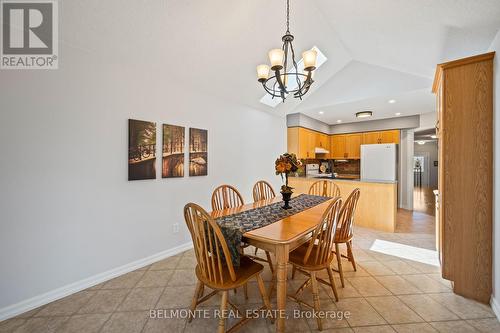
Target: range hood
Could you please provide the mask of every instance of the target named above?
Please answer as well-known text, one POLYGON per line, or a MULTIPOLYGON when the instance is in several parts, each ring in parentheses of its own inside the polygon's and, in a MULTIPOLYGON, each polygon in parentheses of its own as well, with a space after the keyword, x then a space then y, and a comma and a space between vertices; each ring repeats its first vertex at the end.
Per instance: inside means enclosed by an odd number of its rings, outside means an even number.
POLYGON ((329 152, 329 151, 321 147, 316 147, 315 149, 315 153, 318 154, 328 154, 329 152))

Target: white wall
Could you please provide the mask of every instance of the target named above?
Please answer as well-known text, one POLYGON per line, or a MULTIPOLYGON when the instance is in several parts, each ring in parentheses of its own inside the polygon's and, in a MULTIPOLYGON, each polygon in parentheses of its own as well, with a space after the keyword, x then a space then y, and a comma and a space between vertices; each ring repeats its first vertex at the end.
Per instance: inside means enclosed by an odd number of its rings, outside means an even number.
POLYGON ((438 151, 437 142, 429 141, 422 145, 415 143, 414 146, 414 154, 416 157, 420 153, 427 153, 429 159, 428 168, 424 170, 423 178, 427 179, 428 183, 422 185, 431 187, 433 189, 437 189, 438 183, 438 167, 434 165, 433 161, 438 161, 438 151))
POLYGON ((490 51, 496 51, 494 63, 494 206, 493 249, 493 288, 492 307, 500 321, 500 170, 500 87, 500 30, 496 36, 490 47, 490 51))
MULTIPOLYGON (((16 304, 29 299, 149 256, 191 242, 183 221, 182 208, 188 202, 193 201, 208 209, 211 190, 221 183, 232 184, 239 188, 247 201, 251 201, 251 187, 257 179, 267 179, 278 189, 280 178, 274 174, 274 159, 286 150, 286 119, 189 90, 190 86, 171 77, 167 66, 146 63, 133 66, 120 63, 119 56, 111 62, 101 61, 100 54, 93 54, 62 45, 60 69, 53 71, 3 71, 0 75, 0 217, 0 315, 9 305, 16 312, 16 304), (209 130, 209 176, 127 182, 127 118, 156 121, 158 127, 163 122, 209 130), (181 224, 180 234, 171 234, 173 223, 181 224)), ((156 136, 162 136, 159 127, 156 136)))
POLYGON ((435 112, 431 112, 425 113, 420 115, 420 124, 419 128, 415 129, 416 132, 423 130, 431 129, 436 127, 437 117, 437 112, 433 111, 435 112))

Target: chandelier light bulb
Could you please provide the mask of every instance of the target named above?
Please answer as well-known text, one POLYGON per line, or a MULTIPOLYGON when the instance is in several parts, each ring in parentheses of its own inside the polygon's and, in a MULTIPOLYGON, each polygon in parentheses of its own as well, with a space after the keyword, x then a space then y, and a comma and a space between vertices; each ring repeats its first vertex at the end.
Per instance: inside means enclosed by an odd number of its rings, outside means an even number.
POLYGON ((302 53, 302 56, 304 64, 304 69, 308 71, 311 71, 315 69, 316 67, 317 51, 313 50, 309 50, 302 53))
POLYGON ((284 52, 282 49, 272 49, 269 53, 269 58, 271 65, 271 69, 274 71, 283 69, 284 52))
POLYGON ((257 67, 257 71, 258 81, 261 82, 262 82, 268 79, 270 67, 268 65, 262 64, 258 66, 257 67))

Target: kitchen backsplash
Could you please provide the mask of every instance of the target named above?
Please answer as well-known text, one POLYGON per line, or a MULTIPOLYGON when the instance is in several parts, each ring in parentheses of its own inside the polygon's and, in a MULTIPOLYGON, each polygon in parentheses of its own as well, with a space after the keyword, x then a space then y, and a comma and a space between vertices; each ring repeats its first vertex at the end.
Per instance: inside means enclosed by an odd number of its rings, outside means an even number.
MULTIPOLYGON (((360 160, 347 160, 339 162, 334 160, 334 171, 339 174, 360 174, 360 160)), ((298 171, 298 175, 304 175, 305 171, 305 164, 313 164, 311 163, 319 164, 326 160, 316 159, 308 159, 303 161, 302 159, 303 165, 298 171)))
POLYGON ((360 174, 360 160, 348 160, 340 162, 338 161, 334 161, 334 171, 339 174, 360 174))

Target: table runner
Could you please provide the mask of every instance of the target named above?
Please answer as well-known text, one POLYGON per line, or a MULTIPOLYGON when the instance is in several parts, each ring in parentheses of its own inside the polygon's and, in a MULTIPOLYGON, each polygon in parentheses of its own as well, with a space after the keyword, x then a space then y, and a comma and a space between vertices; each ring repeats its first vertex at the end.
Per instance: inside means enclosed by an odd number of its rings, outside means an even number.
POLYGON ((330 197, 317 196, 313 195, 302 194, 291 199, 290 204, 291 208, 287 210, 282 208, 284 202, 279 202, 245 211, 237 214, 224 216, 215 220, 220 227, 226 241, 231 254, 231 259, 234 266, 239 266, 239 261, 240 255, 238 250, 241 245, 242 235, 246 232, 271 224, 289 216, 293 215, 331 199, 330 197))

